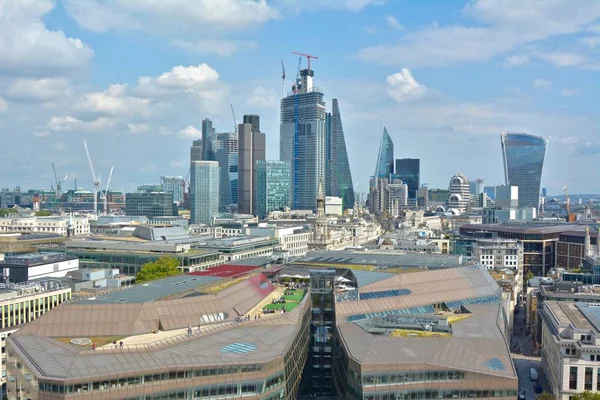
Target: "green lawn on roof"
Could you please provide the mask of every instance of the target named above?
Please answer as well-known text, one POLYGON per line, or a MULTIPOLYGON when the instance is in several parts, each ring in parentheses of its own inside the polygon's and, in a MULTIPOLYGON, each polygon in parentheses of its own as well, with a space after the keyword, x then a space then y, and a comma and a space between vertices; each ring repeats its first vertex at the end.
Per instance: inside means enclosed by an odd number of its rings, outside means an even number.
POLYGON ((278 310, 285 309, 286 312, 294 309, 299 303, 303 299, 306 292, 305 290, 286 290, 286 292, 290 292, 294 294, 282 296, 286 299, 286 303, 280 304, 268 304, 262 308, 264 309, 269 309, 278 310))

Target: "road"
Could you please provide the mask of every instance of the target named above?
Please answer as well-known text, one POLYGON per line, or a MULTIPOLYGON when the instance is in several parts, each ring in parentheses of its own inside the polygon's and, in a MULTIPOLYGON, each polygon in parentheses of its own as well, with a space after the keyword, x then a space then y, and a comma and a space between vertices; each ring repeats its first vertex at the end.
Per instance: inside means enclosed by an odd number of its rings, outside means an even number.
POLYGON ((527 400, 535 400, 537 395, 534 390, 534 383, 529 377, 529 372, 531 368, 535 368, 538 372, 539 378, 538 382, 542 387, 544 391, 550 391, 550 387, 548 383, 541 365, 541 358, 535 352, 535 347, 533 339, 526 334, 525 323, 525 309, 518 305, 519 311, 515 313, 513 327, 513 333, 511 337, 511 346, 513 359, 519 380, 519 393, 524 393, 527 400))

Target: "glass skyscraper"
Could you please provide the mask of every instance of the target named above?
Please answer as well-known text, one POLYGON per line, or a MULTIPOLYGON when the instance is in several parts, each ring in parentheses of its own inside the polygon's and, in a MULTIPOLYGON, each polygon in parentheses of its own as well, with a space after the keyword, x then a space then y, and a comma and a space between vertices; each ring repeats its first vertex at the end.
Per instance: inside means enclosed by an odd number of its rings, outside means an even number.
POLYGON ((190 223, 195 224, 212 224, 212 217, 218 213, 219 199, 219 164, 215 161, 192 161, 190 171, 190 223))
POLYGON ((300 72, 300 78, 292 89, 292 93, 281 100, 280 129, 280 160, 289 162, 291 169, 291 205, 293 209, 315 210, 319 182, 325 182, 325 165, 326 105, 323 99, 324 95, 321 89, 313 86, 314 71, 305 69, 300 72))
MULTIPOLYGON (((216 151, 215 144, 216 136, 215 129, 211 120, 206 117, 202 122, 202 160, 211 161, 216 161, 216 151)), ((196 161, 195 159, 191 161, 196 161)))
POLYGON ((215 160, 219 163, 220 171, 220 201, 219 206, 220 210, 226 212, 228 206, 235 205, 237 208, 238 198, 238 132, 231 132, 229 133, 221 133, 217 134, 215 143, 216 147, 215 156, 215 160))
POLYGON ((537 209, 539 205, 541 180, 544 162, 548 141, 544 138, 522 133, 512 133, 506 132, 501 135, 502 152, 504 164, 505 182, 506 186, 518 186, 518 203, 519 207, 534 207, 537 209))
POLYGON ((417 200, 417 192, 419 188, 420 184, 420 159, 403 158, 405 159, 396 159, 395 175, 401 180, 408 186, 408 199, 417 200))
POLYGON ((283 161, 273 161, 257 160, 256 173, 256 213, 259 218, 263 219, 267 217, 269 212, 279 210, 290 206, 290 166, 289 162, 283 161))
POLYGON ((332 99, 332 112, 327 114, 326 125, 326 196, 332 196, 341 197, 343 210, 354 207, 355 200, 353 183, 350 169, 340 111, 337 99, 332 99))
POLYGON ((392 140, 385 126, 384 127, 382 137, 381 139, 376 168, 374 177, 379 178, 389 178, 392 173, 394 173, 394 145, 392 140))

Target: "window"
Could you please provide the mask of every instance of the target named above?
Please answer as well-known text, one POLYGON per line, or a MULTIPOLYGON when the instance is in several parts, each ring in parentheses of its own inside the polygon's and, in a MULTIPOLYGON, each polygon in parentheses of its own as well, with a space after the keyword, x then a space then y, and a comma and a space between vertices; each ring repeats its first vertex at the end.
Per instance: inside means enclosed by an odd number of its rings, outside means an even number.
POLYGON ((589 367, 585 367, 584 387, 585 392, 586 391, 590 391, 592 390, 593 368, 589 367))
POLYGON ((578 368, 576 367, 570 367, 569 378, 569 389, 572 390, 577 390, 577 372, 578 368))

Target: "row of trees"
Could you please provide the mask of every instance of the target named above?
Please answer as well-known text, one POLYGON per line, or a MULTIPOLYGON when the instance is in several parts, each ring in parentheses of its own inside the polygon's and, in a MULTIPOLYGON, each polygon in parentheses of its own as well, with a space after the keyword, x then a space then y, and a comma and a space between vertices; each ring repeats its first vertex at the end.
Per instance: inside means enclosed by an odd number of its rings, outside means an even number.
POLYGON ((174 258, 165 256, 160 258, 154 262, 144 264, 140 270, 136 275, 136 283, 143 283, 155 280, 169 277, 181 274, 181 270, 178 268, 180 264, 178 260, 174 258))

